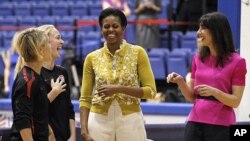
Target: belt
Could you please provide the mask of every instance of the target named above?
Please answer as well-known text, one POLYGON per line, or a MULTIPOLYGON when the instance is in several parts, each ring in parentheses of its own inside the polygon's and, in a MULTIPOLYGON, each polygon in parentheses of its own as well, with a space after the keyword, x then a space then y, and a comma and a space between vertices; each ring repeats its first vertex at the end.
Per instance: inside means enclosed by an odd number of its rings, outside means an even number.
POLYGON ((218 101, 215 97, 211 96, 202 96, 198 94, 196 98, 199 99, 205 99, 213 101, 218 101))

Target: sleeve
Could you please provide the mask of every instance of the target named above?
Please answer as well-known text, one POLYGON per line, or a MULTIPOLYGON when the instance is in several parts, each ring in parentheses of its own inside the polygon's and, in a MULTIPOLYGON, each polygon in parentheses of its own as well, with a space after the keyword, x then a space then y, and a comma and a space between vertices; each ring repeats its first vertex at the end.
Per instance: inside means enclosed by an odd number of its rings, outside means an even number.
POLYGON ((246 74, 247 72, 245 59, 241 59, 237 64, 235 67, 235 69, 233 73, 232 80, 232 85, 246 86, 245 85, 246 74))
POLYGON ((155 97, 156 93, 156 86, 154 76, 151 67, 149 59, 146 52, 143 48, 139 47, 138 52, 138 60, 137 58, 138 64, 138 69, 139 79, 140 79, 143 91, 143 99, 153 99, 155 97))
POLYGON ((75 120, 75 114, 74 109, 71 99, 70 95, 71 97, 71 93, 69 92, 71 92, 69 83, 69 79, 67 71, 64 69, 64 73, 63 71, 64 75, 66 84, 67 84, 66 89, 66 96, 67 106, 68 110, 66 111, 69 111, 68 116, 69 119, 71 119, 75 120))
POLYGON ((32 122, 33 106, 33 102, 34 100, 33 95, 28 96, 28 91, 31 91, 31 87, 27 87, 27 83, 23 82, 26 84, 22 84, 20 83, 15 86, 17 87, 13 94, 17 97, 16 98, 13 105, 15 106, 14 118, 13 121, 18 131, 25 128, 31 128, 32 125, 31 120, 32 122))
POLYGON ((83 67, 83 75, 82 80, 81 95, 79 101, 79 107, 81 107, 83 106, 89 109, 90 109, 91 105, 92 98, 92 94, 94 82, 94 74, 95 76, 93 69, 92 63, 91 60, 92 60, 91 58, 91 54, 88 54, 85 60, 83 67))

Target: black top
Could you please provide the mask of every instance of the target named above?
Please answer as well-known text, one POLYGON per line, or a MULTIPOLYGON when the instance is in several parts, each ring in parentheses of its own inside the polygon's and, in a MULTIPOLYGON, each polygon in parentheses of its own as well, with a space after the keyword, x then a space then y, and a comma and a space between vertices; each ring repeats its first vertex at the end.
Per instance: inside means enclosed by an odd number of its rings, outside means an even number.
POLYGON ((54 66, 54 70, 49 70, 45 68, 42 68, 41 73, 41 74, 44 79, 46 83, 46 87, 47 91, 51 91, 51 79, 53 78, 55 82, 58 77, 62 79, 64 79, 66 84, 67 84, 66 89, 63 93, 59 94, 56 98, 49 106, 49 114, 50 118, 49 121, 50 125, 52 128, 55 135, 57 141, 65 141, 70 137, 70 133, 69 120, 71 119, 75 120, 75 113, 73 108, 73 104, 71 103, 70 92, 70 86, 68 76, 66 69, 60 66, 54 66))
POLYGON ((13 121, 11 139, 13 141, 22 141, 21 135, 20 135, 19 131, 26 128, 30 128, 32 129, 33 139, 36 141, 48 141, 48 106, 49 102, 47 96, 47 92, 45 88, 45 84, 41 76, 31 69, 31 68, 24 66, 21 70, 17 75, 14 82, 12 89, 12 99, 13 121))

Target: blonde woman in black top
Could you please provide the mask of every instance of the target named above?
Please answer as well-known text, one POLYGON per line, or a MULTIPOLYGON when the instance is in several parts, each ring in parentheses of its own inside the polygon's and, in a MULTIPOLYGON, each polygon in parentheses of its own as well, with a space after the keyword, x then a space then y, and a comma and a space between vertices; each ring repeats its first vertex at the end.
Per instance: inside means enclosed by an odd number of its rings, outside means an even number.
POLYGON ((58 94, 65 90, 64 87, 63 82, 58 79, 55 81, 51 80, 52 85, 52 90, 47 94, 44 81, 40 75, 43 61, 51 60, 51 50, 49 42, 48 37, 46 33, 36 28, 30 28, 17 33, 16 33, 14 37, 12 42, 12 46, 20 56, 16 65, 16 69, 15 80, 12 89, 12 107, 14 116, 12 129, 11 140, 13 141, 26 140, 45 141, 49 140, 48 138, 49 134, 48 121, 48 103, 54 99, 58 94))
POLYGON ((49 106, 49 113, 50 117, 49 119, 49 123, 53 131, 56 141, 76 141, 75 120, 75 113, 73 108, 73 104, 71 103, 69 79, 68 74, 66 69, 60 66, 55 64, 55 60, 59 58, 60 58, 60 51, 62 48, 64 42, 61 37, 60 32, 52 25, 43 25, 37 28, 43 31, 48 35, 51 49, 51 60, 43 62, 43 67, 41 71, 41 74, 44 80, 45 80, 47 92, 51 90, 51 79, 55 79, 53 80, 59 79, 66 85, 65 89, 66 90, 61 93, 52 101, 51 102, 49 106))
POLYGON ((42 65, 42 61, 50 59, 50 49, 49 45, 48 38, 45 33, 35 28, 31 28, 23 31, 19 33, 15 39, 18 54, 20 55, 23 61, 23 66, 16 76, 13 86, 12 91, 12 106, 14 118, 13 121, 11 140, 16 141, 22 140, 29 141, 33 140, 38 141, 48 141, 48 100, 46 96, 47 92, 45 88, 44 82, 40 74, 42 65))

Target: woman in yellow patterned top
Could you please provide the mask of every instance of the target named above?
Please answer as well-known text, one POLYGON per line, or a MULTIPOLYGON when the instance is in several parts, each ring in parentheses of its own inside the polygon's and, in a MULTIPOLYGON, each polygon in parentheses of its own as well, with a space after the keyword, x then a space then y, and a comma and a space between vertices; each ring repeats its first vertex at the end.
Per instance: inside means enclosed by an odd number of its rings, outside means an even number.
POLYGON ((123 38, 123 37, 127 23, 126 17, 122 11, 114 8, 107 8, 102 11, 99 17, 99 23, 105 40, 104 47, 89 54, 88 54, 84 63, 83 71, 82 86, 80 101, 81 134, 85 141, 146 141, 146 134, 143 117, 140 105, 140 99, 153 99, 156 94, 156 87, 154 78, 146 51, 141 47, 127 43, 123 38))

